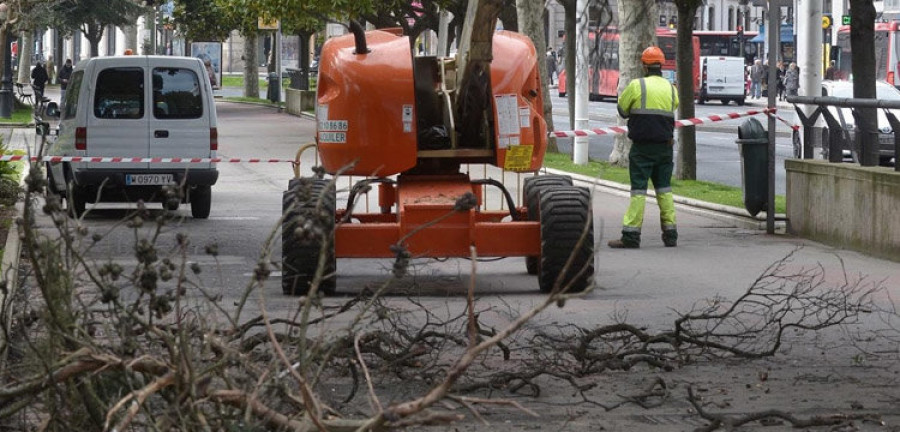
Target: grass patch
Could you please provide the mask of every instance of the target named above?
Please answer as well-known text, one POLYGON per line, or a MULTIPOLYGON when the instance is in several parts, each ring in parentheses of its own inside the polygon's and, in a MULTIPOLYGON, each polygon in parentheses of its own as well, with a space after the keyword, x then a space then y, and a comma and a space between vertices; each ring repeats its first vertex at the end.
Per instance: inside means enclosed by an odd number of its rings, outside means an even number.
POLYGON ((14 110, 10 119, 0 118, 0 124, 27 124, 32 122, 33 107, 29 106, 17 106, 14 110))
MULTIPOLYGON (((222 80, 222 87, 243 87, 244 83, 244 79, 242 75, 225 75, 222 80)), ((315 74, 311 74, 310 83, 310 90, 315 90, 317 79, 315 74)), ((268 79, 259 78, 259 85, 260 89, 266 89, 268 86, 268 79)), ((290 78, 285 78, 281 80, 282 88, 290 88, 290 78)))
MULTIPOLYGON (((710 182, 695 180, 672 180, 673 194, 681 196, 707 202, 736 207, 743 208, 743 192, 741 188, 723 185, 710 182)), ((545 167, 602 179, 626 185, 630 183, 628 170, 624 168, 613 166, 607 162, 601 161, 590 161, 585 165, 576 165, 568 154, 547 152, 543 161, 545 167)), ((784 195, 776 195, 775 200, 776 213, 786 213, 786 203, 784 195)))

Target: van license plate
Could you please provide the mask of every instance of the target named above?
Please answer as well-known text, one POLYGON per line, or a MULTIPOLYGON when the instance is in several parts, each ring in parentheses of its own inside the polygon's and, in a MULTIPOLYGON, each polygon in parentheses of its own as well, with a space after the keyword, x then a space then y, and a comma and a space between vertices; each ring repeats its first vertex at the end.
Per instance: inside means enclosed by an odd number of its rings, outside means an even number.
POLYGON ((173 174, 126 174, 126 185, 165 185, 173 183, 173 174))

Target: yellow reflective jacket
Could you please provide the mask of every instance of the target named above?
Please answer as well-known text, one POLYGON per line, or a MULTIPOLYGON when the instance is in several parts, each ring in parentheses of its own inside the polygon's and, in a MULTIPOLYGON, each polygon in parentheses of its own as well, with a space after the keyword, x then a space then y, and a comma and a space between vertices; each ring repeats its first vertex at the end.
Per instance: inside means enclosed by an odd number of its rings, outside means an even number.
POLYGON ((674 112, 679 102, 675 87, 666 79, 657 75, 651 75, 646 77, 632 80, 626 87, 618 99, 618 111, 621 116, 628 119, 628 137, 636 143, 659 143, 672 141, 674 129, 674 112))

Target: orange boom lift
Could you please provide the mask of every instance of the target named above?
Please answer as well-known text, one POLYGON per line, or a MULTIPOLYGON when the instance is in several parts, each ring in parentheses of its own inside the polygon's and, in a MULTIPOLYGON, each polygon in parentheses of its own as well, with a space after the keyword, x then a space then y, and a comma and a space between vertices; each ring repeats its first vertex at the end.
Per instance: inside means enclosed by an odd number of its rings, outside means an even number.
POLYGON ((460 170, 461 164, 491 164, 514 172, 536 172, 541 166, 547 143, 547 127, 541 113, 543 104, 537 57, 532 41, 518 33, 494 30, 501 2, 497 0, 473 0, 478 5, 468 7, 474 18, 466 22, 456 58, 413 55, 409 38, 394 29, 364 32, 358 24, 351 24, 352 33, 326 41, 320 55, 317 96, 317 142, 322 167, 330 176, 364 176, 349 191, 346 208, 338 208, 334 180, 320 176, 292 179, 284 196, 282 291, 289 295, 306 295, 313 286, 328 295, 336 289, 336 258, 407 257, 471 257, 473 246, 478 257, 526 256, 528 272, 538 275, 541 291, 560 289, 580 292, 593 281, 593 237, 589 190, 573 186, 570 177, 545 175, 526 178, 523 187, 523 205, 516 207, 511 193, 498 180, 472 180, 460 170), (482 210, 483 189, 488 186, 501 188, 510 211, 482 210), (377 184, 379 213, 361 213, 353 210, 357 198, 377 184))

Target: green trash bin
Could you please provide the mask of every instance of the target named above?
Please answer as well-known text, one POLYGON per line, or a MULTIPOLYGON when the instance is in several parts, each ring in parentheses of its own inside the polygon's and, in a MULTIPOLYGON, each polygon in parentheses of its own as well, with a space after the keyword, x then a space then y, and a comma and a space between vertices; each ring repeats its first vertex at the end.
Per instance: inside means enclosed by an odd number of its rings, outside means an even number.
POLYGON ((742 184, 745 208, 754 217, 760 212, 767 209, 768 201, 768 133, 757 119, 749 118, 739 126, 737 143, 741 154, 742 184))

